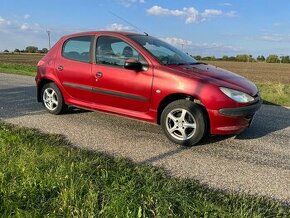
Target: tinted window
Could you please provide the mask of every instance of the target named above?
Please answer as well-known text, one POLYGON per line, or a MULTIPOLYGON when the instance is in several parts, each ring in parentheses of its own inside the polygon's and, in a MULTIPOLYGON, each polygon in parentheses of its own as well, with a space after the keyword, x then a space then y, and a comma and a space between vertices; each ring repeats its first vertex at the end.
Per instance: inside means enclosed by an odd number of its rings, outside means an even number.
POLYGON ((114 37, 106 36, 102 36, 98 38, 96 48, 96 60, 97 64, 102 64, 116 66, 123 67, 126 60, 131 59, 137 60, 138 61, 145 65, 147 65, 146 61, 141 54, 137 52, 134 48, 127 43, 120 39, 114 37))
POLYGON ((84 62, 90 62, 90 54, 91 36, 80 36, 82 37, 77 37, 69 39, 64 44, 62 53, 63 57, 74 60, 84 62))
POLYGON ((144 35, 133 35, 129 37, 141 45, 146 49, 157 59, 158 59, 161 64, 168 65, 173 64, 171 65, 179 64, 177 65, 184 64, 196 64, 197 62, 196 60, 174 47, 165 42, 153 37, 144 35))

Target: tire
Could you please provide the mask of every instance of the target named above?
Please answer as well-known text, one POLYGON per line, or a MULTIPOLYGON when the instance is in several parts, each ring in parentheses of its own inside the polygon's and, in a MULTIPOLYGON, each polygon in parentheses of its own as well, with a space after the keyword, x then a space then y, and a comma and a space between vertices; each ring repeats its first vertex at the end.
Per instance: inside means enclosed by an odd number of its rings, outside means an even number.
POLYGON ((64 102, 64 100, 61 92, 55 83, 48 83, 44 85, 41 92, 42 102, 45 108, 49 113, 57 115, 60 114, 64 113, 67 109, 67 105, 64 102))
POLYGON ((185 146, 193 146, 197 144, 204 136, 206 132, 207 124, 206 117, 201 106, 188 100, 176 100, 166 106, 161 115, 161 125, 163 130, 165 134, 172 142, 185 146))

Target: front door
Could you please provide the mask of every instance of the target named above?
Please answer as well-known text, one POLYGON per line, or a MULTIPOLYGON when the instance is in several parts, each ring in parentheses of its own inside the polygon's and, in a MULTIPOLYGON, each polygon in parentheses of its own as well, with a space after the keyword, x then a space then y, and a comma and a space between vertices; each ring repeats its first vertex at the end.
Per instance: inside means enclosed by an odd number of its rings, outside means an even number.
POLYGON ((149 110, 153 75, 152 69, 149 67, 148 63, 142 55, 128 43, 118 38, 110 36, 101 36, 97 38, 96 49, 96 64, 92 67, 93 81, 93 90, 95 103, 103 105, 117 108, 142 112, 146 112, 149 110), (124 64, 127 59, 139 61, 144 65, 143 70, 137 72, 134 70, 129 70, 124 68, 124 64))

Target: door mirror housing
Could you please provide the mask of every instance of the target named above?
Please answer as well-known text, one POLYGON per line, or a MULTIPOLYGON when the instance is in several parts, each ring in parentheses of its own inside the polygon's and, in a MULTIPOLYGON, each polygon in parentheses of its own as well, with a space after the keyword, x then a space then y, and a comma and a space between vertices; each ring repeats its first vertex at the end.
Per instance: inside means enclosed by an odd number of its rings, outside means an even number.
POLYGON ((125 69, 133 70, 137 71, 141 71, 143 67, 143 65, 139 62, 133 59, 129 59, 125 61, 124 66, 125 69))

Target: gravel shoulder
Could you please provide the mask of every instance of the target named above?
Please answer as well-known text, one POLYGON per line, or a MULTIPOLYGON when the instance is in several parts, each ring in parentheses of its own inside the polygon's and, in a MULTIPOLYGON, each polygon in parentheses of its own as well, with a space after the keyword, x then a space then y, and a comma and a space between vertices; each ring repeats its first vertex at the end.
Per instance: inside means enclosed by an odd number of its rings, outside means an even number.
POLYGON ((159 126, 114 115, 103 113, 80 110, 72 110, 66 115, 56 116, 46 113, 41 104, 36 102, 36 91, 33 77, 4 74, 0 74, 0 119, 13 124, 40 129, 45 132, 65 135, 72 143, 78 146, 108 153, 112 155, 127 157, 138 163, 149 164, 165 168, 175 176, 196 179, 213 187, 220 189, 231 190, 273 197, 278 199, 290 201, 290 109, 284 107, 264 105, 255 117, 253 124, 249 129, 240 135, 231 137, 212 137, 203 141, 201 145, 186 149, 169 142, 163 134, 159 126))

